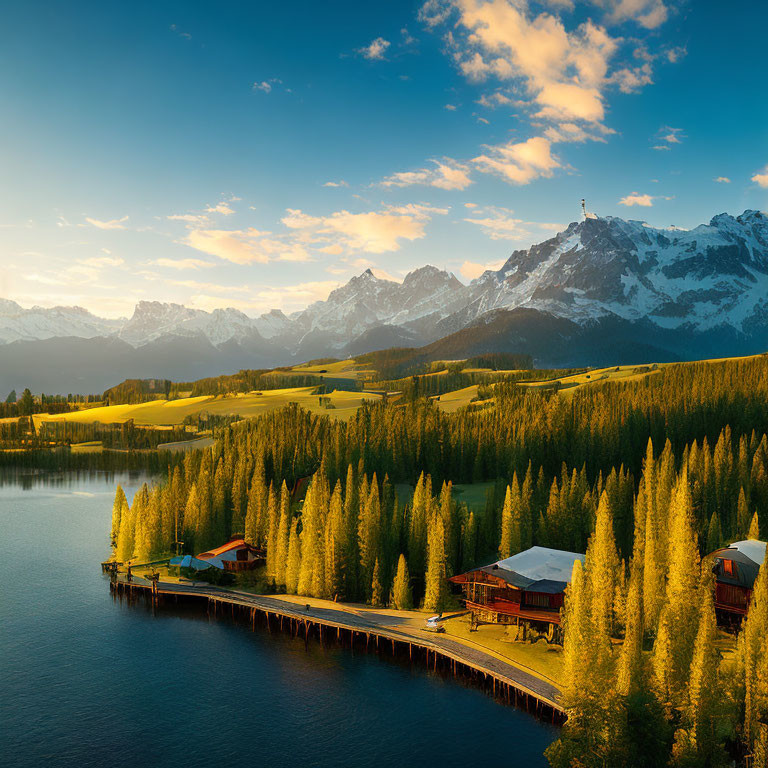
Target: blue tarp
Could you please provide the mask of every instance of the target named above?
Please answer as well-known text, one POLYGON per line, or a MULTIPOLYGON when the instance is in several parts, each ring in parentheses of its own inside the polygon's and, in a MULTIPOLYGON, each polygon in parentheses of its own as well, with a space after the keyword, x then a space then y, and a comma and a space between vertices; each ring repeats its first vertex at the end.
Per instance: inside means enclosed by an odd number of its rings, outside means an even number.
POLYGON ((196 570, 204 570, 211 567, 222 569, 223 565, 217 560, 202 560, 190 555, 174 557, 170 561, 170 565, 187 568, 192 568, 196 570))

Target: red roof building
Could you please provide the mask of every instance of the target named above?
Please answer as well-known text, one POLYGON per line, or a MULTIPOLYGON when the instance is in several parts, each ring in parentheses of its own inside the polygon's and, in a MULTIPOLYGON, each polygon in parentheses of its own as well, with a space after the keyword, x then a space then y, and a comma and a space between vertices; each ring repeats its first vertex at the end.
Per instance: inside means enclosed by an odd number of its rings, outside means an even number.
POLYGON ((197 558, 201 560, 211 560, 220 561, 223 565, 225 570, 238 571, 251 569, 264 560, 265 553, 249 544, 242 538, 236 538, 217 548, 198 554, 197 558))
POLYGON ((714 560, 713 571, 715 575, 715 609, 726 621, 737 621, 747 612, 757 574, 765 559, 766 551, 766 543, 758 540, 746 540, 737 542, 713 552, 714 560))

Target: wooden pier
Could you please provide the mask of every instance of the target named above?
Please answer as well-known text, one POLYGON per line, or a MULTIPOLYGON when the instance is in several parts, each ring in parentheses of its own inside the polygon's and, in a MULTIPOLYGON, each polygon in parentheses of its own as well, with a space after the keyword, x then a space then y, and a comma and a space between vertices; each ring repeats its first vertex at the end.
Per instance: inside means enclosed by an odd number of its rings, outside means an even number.
POLYGON ((248 626, 255 632, 258 623, 270 632, 279 631, 302 637, 307 644, 312 637, 322 643, 335 642, 347 647, 360 648, 424 664, 432 670, 450 674, 481 686, 498 700, 517 706, 543 719, 560 724, 566 720, 563 709, 557 700, 560 692, 555 685, 491 654, 460 642, 443 633, 433 633, 408 627, 392 627, 372 620, 371 615, 333 607, 321 607, 298 603, 276 597, 259 595, 209 586, 153 581, 112 571, 110 575, 110 587, 116 597, 145 598, 155 606, 186 603, 203 604, 211 618, 225 618, 248 626))

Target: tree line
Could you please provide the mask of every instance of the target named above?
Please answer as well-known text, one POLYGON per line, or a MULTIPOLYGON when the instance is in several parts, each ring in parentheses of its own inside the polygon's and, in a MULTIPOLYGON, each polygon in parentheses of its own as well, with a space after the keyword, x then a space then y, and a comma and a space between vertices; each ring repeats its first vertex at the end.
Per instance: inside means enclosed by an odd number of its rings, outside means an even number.
MULTIPOLYGON (((612 506, 606 493, 601 496, 583 567, 576 561, 564 608, 564 704, 569 717, 559 739, 549 747, 546 754, 553 768, 576 766, 726 766, 750 757, 754 766, 766 765, 768 754, 768 558, 759 571, 749 612, 742 626, 735 655, 724 657, 719 648, 713 593, 712 558, 701 557, 701 524, 688 465, 673 474, 649 449, 637 495, 631 556, 621 558, 612 506)), ((748 536, 759 537, 759 521, 754 515, 748 536)))

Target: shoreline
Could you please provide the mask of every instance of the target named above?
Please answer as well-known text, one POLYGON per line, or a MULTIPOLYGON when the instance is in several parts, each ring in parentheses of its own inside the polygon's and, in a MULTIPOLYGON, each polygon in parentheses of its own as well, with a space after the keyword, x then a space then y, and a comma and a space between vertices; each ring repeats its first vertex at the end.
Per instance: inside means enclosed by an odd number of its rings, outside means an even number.
POLYGON ((160 607, 172 599, 176 604, 180 600, 204 603, 210 615, 215 618, 227 611, 231 619, 249 624, 255 632, 257 620, 264 622, 269 632, 276 628, 303 636, 307 643, 313 634, 322 642, 329 638, 343 644, 366 644, 364 648, 387 652, 394 656, 406 656, 411 662, 419 660, 435 670, 440 668, 469 679, 490 691, 495 698, 520 707, 545 720, 560 724, 566 719, 558 700, 560 691, 554 684, 485 648, 478 643, 470 645, 443 633, 434 633, 412 626, 401 617, 373 610, 362 613, 347 605, 316 605, 320 601, 292 596, 266 596, 204 585, 160 582, 155 587, 147 580, 135 576, 129 583, 124 574, 116 574, 110 581, 110 588, 115 596, 132 598, 142 596, 152 601, 153 607, 160 607))

